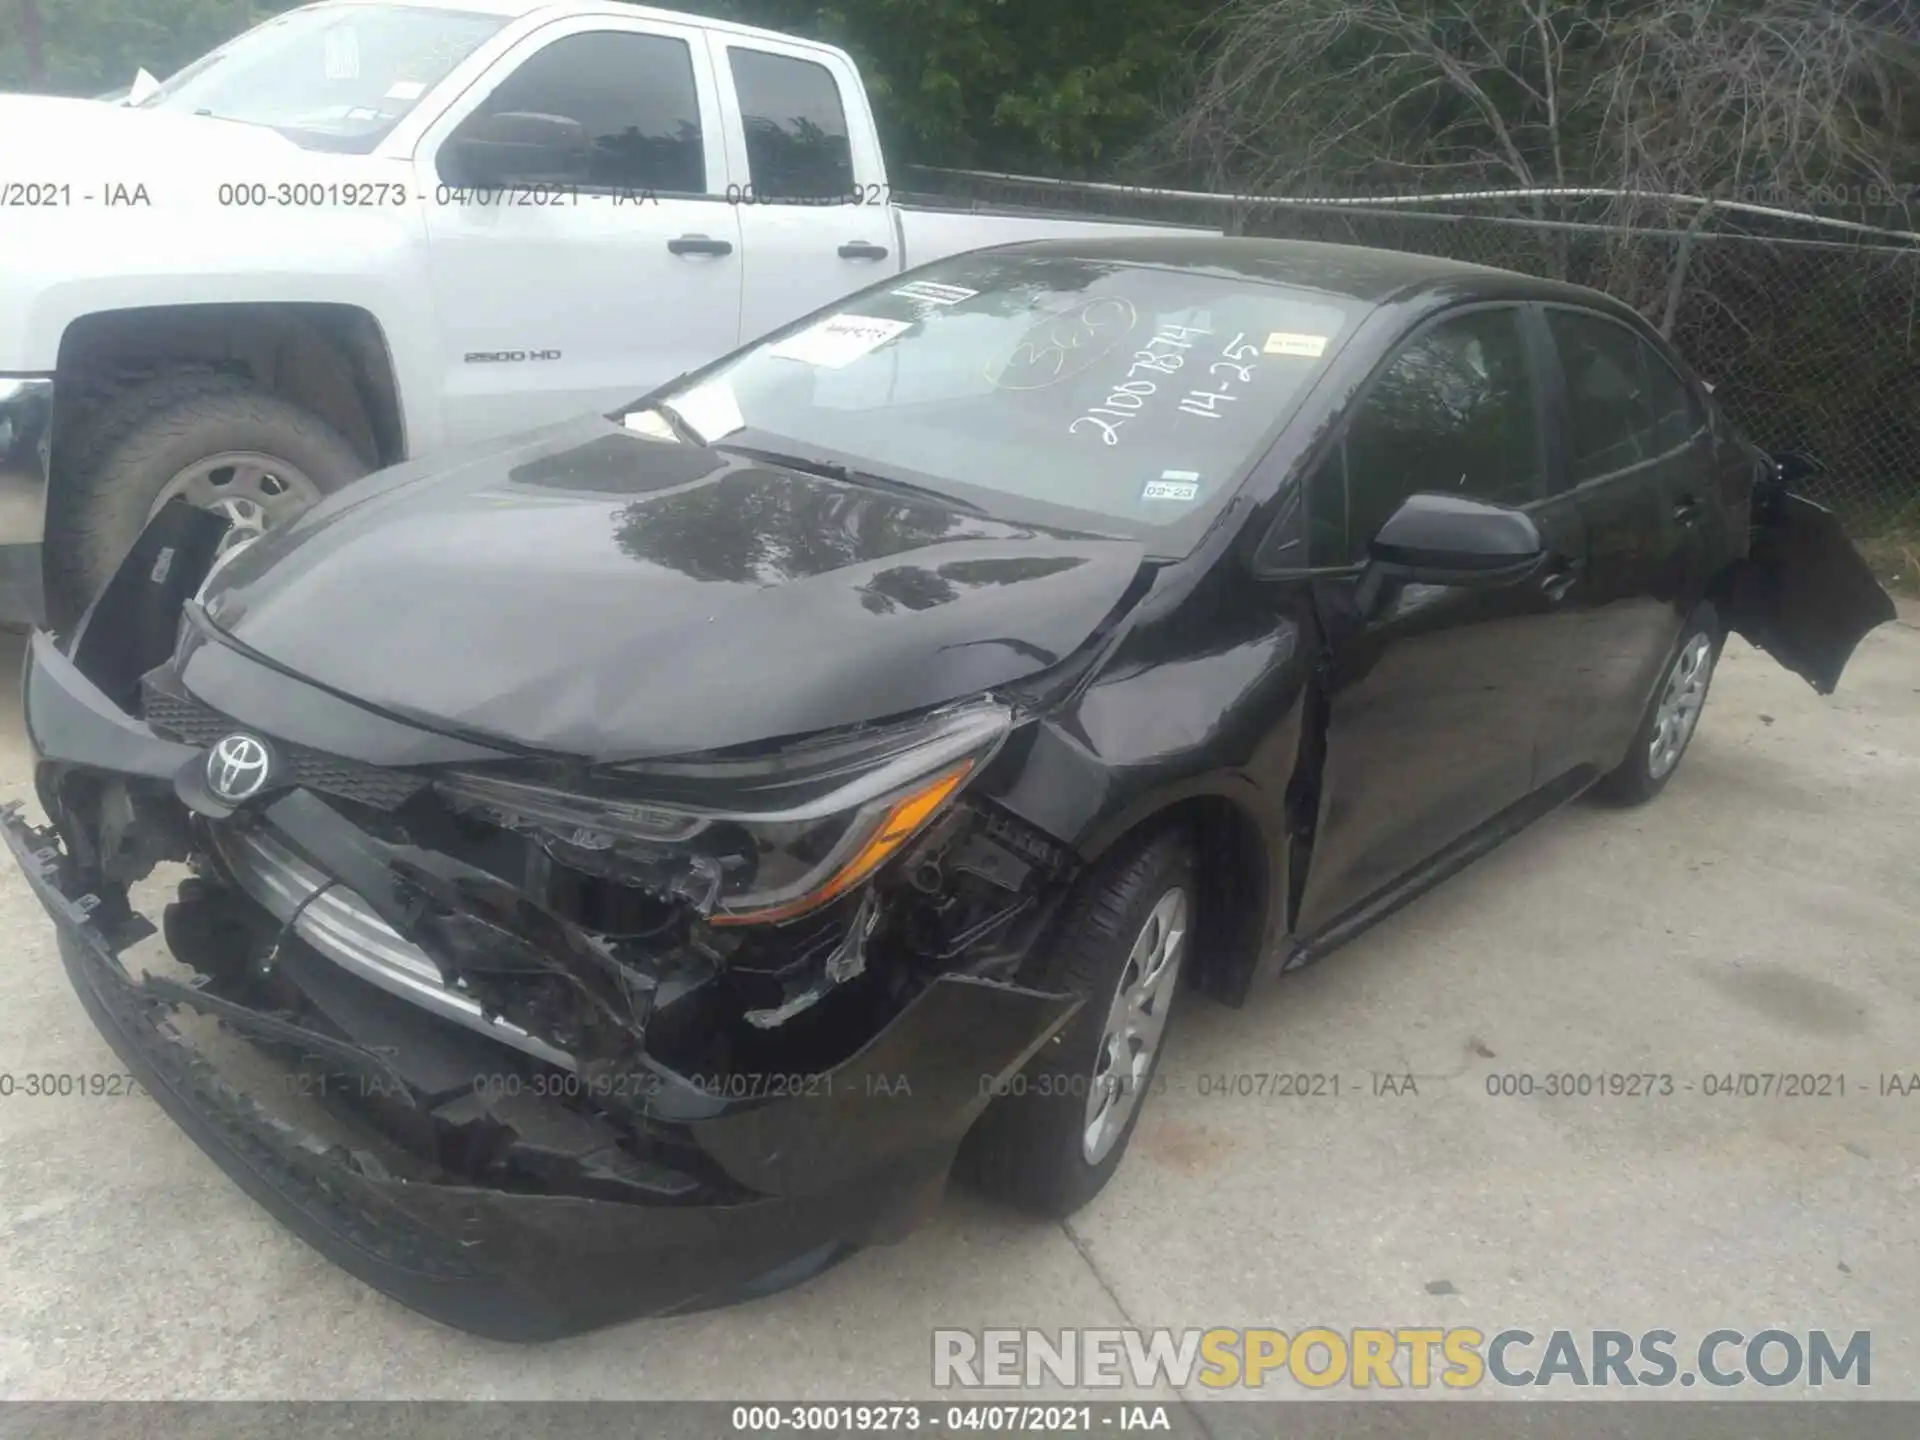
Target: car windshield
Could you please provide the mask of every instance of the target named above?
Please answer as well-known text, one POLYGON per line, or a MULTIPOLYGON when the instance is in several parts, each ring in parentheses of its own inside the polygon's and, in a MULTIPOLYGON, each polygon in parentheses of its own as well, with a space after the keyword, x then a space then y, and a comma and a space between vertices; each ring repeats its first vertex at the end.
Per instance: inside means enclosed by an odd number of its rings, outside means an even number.
POLYGON ((408 5, 351 4, 294 11, 261 24, 178 72, 136 107, 184 112, 275 128, 306 148, 367 154, 453 67, 503 26, 506 17, 408 5))
POLYGON ((665 398, 662 405, 705 442, 831 463, 947 493, 990 511, 1065 511, 1061 521, 1143 538, 1209 517, 1237 485, 1367 307, 1346 297, 1227 272, 1029 252, 975 252, 920 269, 779 333, 665 398))

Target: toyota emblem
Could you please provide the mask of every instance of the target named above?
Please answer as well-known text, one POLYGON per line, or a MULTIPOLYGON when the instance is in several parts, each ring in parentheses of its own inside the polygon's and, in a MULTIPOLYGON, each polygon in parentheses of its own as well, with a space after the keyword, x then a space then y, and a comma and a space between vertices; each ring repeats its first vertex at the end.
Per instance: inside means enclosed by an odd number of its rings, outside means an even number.
POLYGON ((271 765, 269 751, 263 741, 248 734, 233 734, 219 741, 207 756, 206 777, 212 792, 225 802, 238 803, 258 793, 268 781, 271 765))

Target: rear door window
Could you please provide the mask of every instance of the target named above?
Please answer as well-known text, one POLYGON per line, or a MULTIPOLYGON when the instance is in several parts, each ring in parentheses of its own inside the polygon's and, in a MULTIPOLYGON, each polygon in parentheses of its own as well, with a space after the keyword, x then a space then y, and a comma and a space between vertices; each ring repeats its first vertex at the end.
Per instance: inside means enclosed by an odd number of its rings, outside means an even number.
POLYGON ((1565 381, 1569 411, 1569 475, 1574 484, 1626 470, 1663 451, 1656 432, 1655 406, 1650 399, 1642 359, 1661 363, 1629 329, 1607 318, 1555 307, 1547 311, 1548 326, 1558 352, 1565 381))
POLYGON ((845 200, 854 194, 855 184, 847 117, 837 82, 827 67, 807 60, 745 48, 731 48, 730 63, 743 122, 752 198, 761 201, 845 200))
POLYGON ((1640 345, 1643 375, 1652 412, 1652 441, 1655 454, 1664 454, 1692 443, 1706 427, 1705 414, 1688 386, 1665 359, 1651 346, 1642 341, 1640 345))

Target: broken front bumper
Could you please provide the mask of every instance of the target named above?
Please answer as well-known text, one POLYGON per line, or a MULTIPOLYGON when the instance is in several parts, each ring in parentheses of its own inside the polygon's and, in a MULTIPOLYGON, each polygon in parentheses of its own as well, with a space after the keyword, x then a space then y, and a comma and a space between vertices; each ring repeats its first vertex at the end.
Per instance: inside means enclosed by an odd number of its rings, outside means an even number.
MULTIPOLYGON (((283 921, 271 957, 300 995, 296 1008, 253 1004, 216 977, 140 973, 121 956, 154 928, 130 908, 126 891, 83 869, 53 829, 30 825, 16 806, 0 815, 0 832, 59 930, 63 960, 90 1017, 159 1103, 246 1191, 317 1250, 401 1303, 462 1330, 516 1341, 555 1337, 638 1316, 685 1311, 766 1292, 809 1276, 859 1244, 903 1234, 937 1201, 959 1142, 992 1093, 1068 1020, 1076 1000, 954 975, 932 980, 850 1057, 818 1073, 693 1077, 642 1060, 629 1073, 573 1073, 453 1015, 437 1014, 300 941, 298 917, 261 905, 268 923, 283 921)), ((30 735, 44 765, 95 770, 163 794, 202 752, 165 740, 110 704, 43 635, 34 637, 25 684, 30 735)), ((294 789, 271 807, 308 846, 340 818, 315 795, 294 789)))

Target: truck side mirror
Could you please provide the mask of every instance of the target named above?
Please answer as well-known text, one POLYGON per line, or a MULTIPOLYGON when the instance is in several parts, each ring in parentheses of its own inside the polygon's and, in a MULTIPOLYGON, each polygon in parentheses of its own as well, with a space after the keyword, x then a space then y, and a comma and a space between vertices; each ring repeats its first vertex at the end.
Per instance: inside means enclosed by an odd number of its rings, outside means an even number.
POLYGON ((593 146, 585 126, 572 118, 532 112, 502 112, 472 116, 449 140, 443 153, 442 177, 455 186, 494 187, 563 183, 586 178, 593 146))

